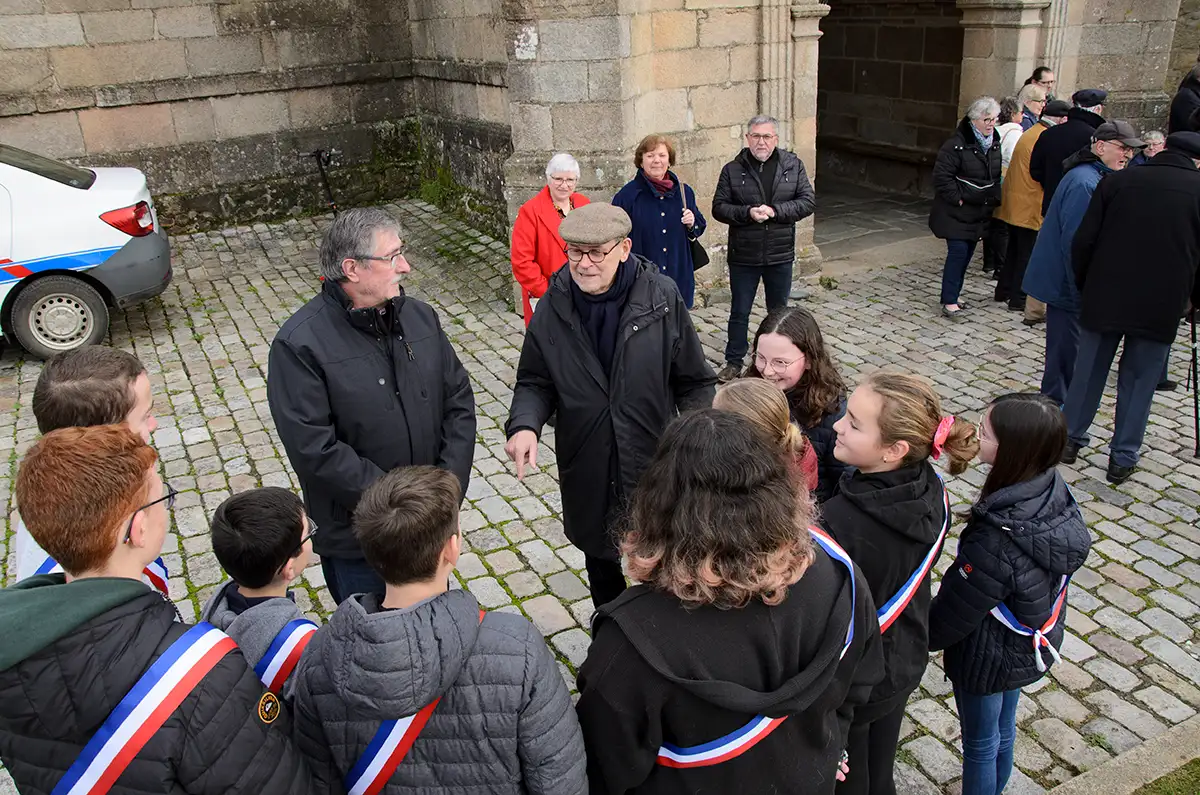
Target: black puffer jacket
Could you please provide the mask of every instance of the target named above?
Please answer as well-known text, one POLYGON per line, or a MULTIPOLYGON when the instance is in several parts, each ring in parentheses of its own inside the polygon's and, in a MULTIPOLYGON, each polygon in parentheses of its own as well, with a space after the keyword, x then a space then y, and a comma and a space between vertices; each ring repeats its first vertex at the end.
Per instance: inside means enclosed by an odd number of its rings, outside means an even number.
MULTIPOLYGON (((149 667, 189 628, 177 621, 175 607, 140 582, 115 578, 92 578, 65 583, 63 574, 32 577, 0 593, 0 758, 24 795, 50 793, 103 723, 149 667)), ((289 795, 315 791, 308 769, 291 742, 289 717, 273 696, 269 696, 238 650, 232 651, 211 670, 158 729, 109 790, 112 795, 197 794, 289 795), (268 722, 259 717, 260 702, 269 699, 268 722)))
POLYGON ((813 214, 816 202, 814 192, 802 162, 793 152, 777 148, 771 157, 778 159, 772 186, 764 186, 759 175, 763 165, 753 156, 748 148, 744 148, 735 159, 723 167, 714 196, 712 214, 715 219, 729 225, 728 263, 732 265, 747 266, 791 265, 795 257, 795 223, 813 214), (771 206, 777 212, 775 217, 762 223, 751 220, 749 209, 763 204, 771 206))
MULTIPOLYGON (((946 515, 943 484, 928 461, 889 472, 869 473, 856 472, 842 479, 834 496, 821 506, 821 523, 858 564, 870 586, 878 610, 894 597, 920 566, 940 534, 946 515)), ((882 636, 886 676, 872 691, 870 704, 881 705, 894 697, 914 691, 928 663, 928 628, 933 572, 927 574, 911 601, 882 636)), ((859 709, 857 716, 868 723, 874 716, 869 708, 859 709)))
MULTIPOLYGON (((957 687, 968 693, 983 695, 1019 688, 1039 680, 1045 674, 1037 670, 1032 639, 1006 628, 988 612, 1002 601, 1024 625, 1037 629, 1050 617, 1062 576, 1072 574, 1084 564, 1090 550, 1090 535, 1072 493, 1055 468, 1030 480, 999 490, 976 504, 962 533, 957 558, 943 578, 930 612, 930 650, 945 649, 945 672, 957 687)), ((1057 649, 1062 645, 1066 614, 1065 605, 1057 623, 1046 637, 1057 649)), ((1048 669, 1054 660, 1047 650, 1041 655, 1048 669)))
POLYGON ((606 375, 583 326, 570 293, 570 268, 557 270, 527 330, 518 367, 506 435, 526 428, 540 434, 547 419, 557 410, 556 453, 560 477, 565 535, 587 555, 619 560, 610 527, 649 462, 664 428, 680 411, 711 406, 717 383, 678 289, 654 264, 635 254, 630 257, 638 272, 620 317, 620 329, 610 375, 606 375))
MULTIPOLYGON (((833 452, 837 435, 833 428, 834 424, 845 415, 847 402, 846 397, 842 396, 838 401, 822 418, 821 423, 807 428, 797 420, 794 409, 792 418, 802 429, 804 434, 811 444, 818 459, 818 487, 812 496, 819 502, 824 502, 832 496, 839 481, 850 468, 844 463, 837 459, 833 452)), ((793 399, 789 393, 789 402, 793 399)))
POLYGON ((318 555, 339 558, 363 557, 351 527, 352 514, 363 491, 382 474, 398 466, 435 465, 455 473, 466 492, 474 453, 476 422, 470 381, 430 305, 402 295, 386 304, 386 313, 375 309, 354 309, 341 286, 326 280, 321 292, 282 325, 270 348, 267 392, 272 418, 304 493, 307 510, 322 531, 313 541, 318 555))
POLYGON ((1002 156, 999 134, 993 130, 993 141, 986 153, 978 143, 970 119, 964 116, 952 137, 945 142, 938 153, 933 170, 934 199, 929 216, 929 227, 935 236, 942 239, 976 241, 980 239, 993 212, 1000 205, 1002 156))
POLYGON ((1043 186, 1042 213, 1044 217, 1047 213, 1055 191, 1067 170, 1064 162, 1081 149, 1088 147, 1096 128, 1105 121, 1102 116, 1079 108, 1070 108, 1066 121, 1047 130, 1038 138, 1030 155, 1030 176, 1043 186))

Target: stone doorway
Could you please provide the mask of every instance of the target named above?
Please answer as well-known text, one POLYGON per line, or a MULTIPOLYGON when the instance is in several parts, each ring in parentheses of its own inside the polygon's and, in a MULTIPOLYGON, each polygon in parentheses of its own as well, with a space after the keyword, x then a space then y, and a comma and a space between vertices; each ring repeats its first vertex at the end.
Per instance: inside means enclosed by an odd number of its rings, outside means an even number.
POLYGON ((815 217, 815 241, 826 263, 857 258, 865 252, 917 240, 933 240, 927 225, 930 200, 920 196, 882 192, 850 183, 822 177, 818 187, 818 211, 815 217))

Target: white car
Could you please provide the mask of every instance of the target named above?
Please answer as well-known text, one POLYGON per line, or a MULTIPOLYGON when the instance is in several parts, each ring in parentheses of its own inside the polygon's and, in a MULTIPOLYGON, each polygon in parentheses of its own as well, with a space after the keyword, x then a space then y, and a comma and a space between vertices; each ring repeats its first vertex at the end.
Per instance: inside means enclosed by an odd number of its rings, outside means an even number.
POLYGON ((163 292, 171 281, 170 249, 166 234, 160 227, 144 174, 134 168, 82 168, 0 144, 0 332, 34 355, 44 359, 59 352, 101 342, 108 334, 109 308, 122 309, 163 292))

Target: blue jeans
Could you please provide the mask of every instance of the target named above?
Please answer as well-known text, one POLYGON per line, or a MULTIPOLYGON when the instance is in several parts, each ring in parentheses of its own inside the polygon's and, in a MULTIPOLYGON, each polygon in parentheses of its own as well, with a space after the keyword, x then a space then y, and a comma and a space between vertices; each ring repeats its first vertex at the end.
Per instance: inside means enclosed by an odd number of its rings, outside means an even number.
POLYGON ((1040 392, 1054 400, 1060 407, 1064 404, 1071 381, 1076 361, 1079 342, 1079 313, 1050 305, 1046 306, 1046 333, 1044 369, 1040 392))
POLYGON ((978 241, 958 240, 951 239, 946 241, 947 247, 947 254, 943 270, 940 303, 945 306, 958 303, 968 266, 973 256, 978 241))
POLYGON ((724 358, 728 364, 741 365, 748 351, 748 323, 760 279, 764 287, 767 312, 787 306, 792 283, 792 264, 787 264, 761 267, 729 265, 729 277, 731 293, 731 307, 727 330, 728 339, 724 358))
POLYGON ((1016 717, 1016 711, 1020 695, 1020 689, 986 695, 979 695, 961 692, 955 687, 955 698, 962 730, 963 766, 962 795, 1000 795, 1009 780, 1013 765, 1016 717))
POLYGON ((382 597, 386 589, 385 581, 362 559, 347 559, 322 557, 321 566, 332 597, 338 606, 352 595, 362 593, 374 593, 382 597))
POLYGON ((1124 347, 1119 363, 1114 431, 1110 445, 1110 461, 1124 467, 1137 465, 1156 387, 1160 379, 1171 344, 1115 332, 1098 333, 1081 328, 1076 366, 1064 407, 1070 441, 1085 448, 1090 440, 1088 432, 1098 409, 1117 348, 1124 337, 1124 347))

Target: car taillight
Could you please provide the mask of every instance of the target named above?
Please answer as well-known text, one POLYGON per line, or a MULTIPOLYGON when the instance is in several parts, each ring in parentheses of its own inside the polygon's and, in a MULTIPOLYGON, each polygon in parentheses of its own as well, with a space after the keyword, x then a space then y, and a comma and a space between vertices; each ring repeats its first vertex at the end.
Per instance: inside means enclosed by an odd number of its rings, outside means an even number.
POLYGON ((149 203, 142 201, 135 205, 114 210, 101 214, 100 218, 113 227, 131 236, 144 236, 154 231, 154 222, 149 203))

